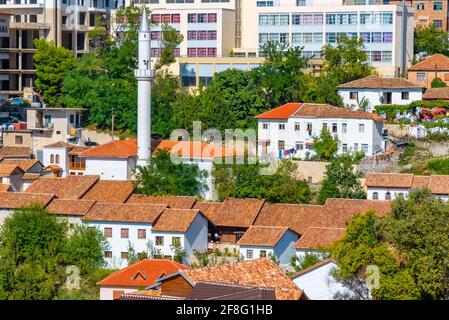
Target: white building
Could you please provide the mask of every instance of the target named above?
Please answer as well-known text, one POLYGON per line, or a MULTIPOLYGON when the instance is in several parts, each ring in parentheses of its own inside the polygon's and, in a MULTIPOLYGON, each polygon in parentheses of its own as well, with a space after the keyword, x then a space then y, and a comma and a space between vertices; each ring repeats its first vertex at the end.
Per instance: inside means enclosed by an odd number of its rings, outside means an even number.
POLYGON ((299 236, 297 233, 286 227, 251 226, 240 239, 237 244, 240 246, 239 251, 239 255, 245 260, 252 260, 261 258, 274 256, 282 264, 290 264, 292 256, 295 256, 295 250, 293 247, 294 243, 298 240, 299 236))
MULTIPOLYGON (((323 257, 325 254, 322 249, 331 245, 336 241, 341 239, 344 235, 345 231, 345 228, 332 226, 330 227, 308 227, 297 242, 293 246, 296 251, 296 255, 299 260, 299 264, 308 255, 314 255, 318 257, 323 257)), ((337 208, 330 207, 329 211, 335 211, 335 217, 339 214, 336 212, 337 208)), ((318 225, 322 222, 318 220, 314 223, 318 225)), ((328 213, 329 216, 332 213, 328 213)), ((345 211, 348 212, 349 210, 345 211)))
POLYGON ((367 196, 368 200, 393 200, 400 196, 408 197, 409 193, 420 188, 426 188, 430 190, 434 196, 445 200, 449 200, 449 176, 445 175, 419 176, 411 174, 385 173, 369 173, 366 178, 365 185, 367 189, 367 196))
POLYGON ((385 142, 382 137, 383 125, 383 119, 375 114, 362 111, 357 111, 345 108, 337 108, 330 105, 322 104, 298 103, 289 103, 256 116, 258 123, 258 154, 262 157, 270 154, 280 158, 291 157, 308 158, 315 154, 314 149, 314 137, 320 135, 323 129, 328 130, 334 138, 339 140, 337 154, 341 154, 362 151, 369 156, 385 150, 385 142))
POLYGON ((185 250, 186 256, 183 263, 189 265, 194 252, 202 253, 207 252, 208 242, 208 219, 197 209, 166 209, 157 220, 151 231, 151 238, 156 249, 165 257, 173 258, 175 255, 175 248, 179 247, 185 250))
POLYGON ((14 211, 14 210, 33 205, 40 205, 44 207, 54 198, 54 194, 32 193, 10 192, 0 192, 0 228, 3 224, 5 219, 11 215, 14 211))
POLYGON ((372 75, 367 77, 349 82, 338 86, 338 92, 342 99, 345 106, 355 109, 365 108, 365 111, 372 112, 376 106, 384 104, 389 104, 406 105, 416 101, 422 100, 424 88, 402 78, 382 78, 372 75))
POLYGON ((80 225, 83 223, 82 219, 92 207, 95 203, 95 200, 78 200, 58 199, 54 199, 46 206, 46 210, 51 214, 55 214, 58 219, 62 221, 66 221, 69 228, 69 230, 74 228, 76 225, 80 225))
POLYGON ((143 252, 148 252, 148 243, 151 238, 151 231, 155 222, 167 206, 165 205, 150 205, 130 204, 108 203, 95 203, 89 210, 87 214, 83 217, 83 221, 90 227, 98 228, 104 234, 108 241, 109 247, 105 252, 105 258, 110 268, 122 268, 127 266, 128 253, 131 245, 137 254, 143 252))
POLYGON ((333 260, 327 259, 319 262, 309 267, 304 269, 290 277, 297 286, 302 289, 305 294, 312 300, 333 300, 336 293, 343 293, 348 290, 335 280, 332 274, 338 267, 336 263, 333 260))

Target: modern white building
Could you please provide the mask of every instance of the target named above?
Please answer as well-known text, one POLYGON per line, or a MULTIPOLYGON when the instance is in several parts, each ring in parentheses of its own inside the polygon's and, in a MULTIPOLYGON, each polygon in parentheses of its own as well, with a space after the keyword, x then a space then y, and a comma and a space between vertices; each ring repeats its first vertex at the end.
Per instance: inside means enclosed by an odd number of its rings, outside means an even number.
POLYGON ((136 253, 148 252, 148 243, 151 239, 151 231, 155 222, 162 213, 168 207, 165 205, 147 205, 135 204, 101 203, 99 202, 94 204, 83 218, 83 221, 90 227, 97 228, 104 234, 108 241, 109 247, 105 252, 105 259, 109 267, 114 268, 122 268, 128 265, 128 253, 131 245, 136 253))
POLYGON ((364 111, 372 112, 376 106, 388 104, 407 105, 413 102, 422 100, 424 88, 402 78, 382 78, 372 75, 367 77, 349 82, 338 86, 338 92, 342 99, 345 106, 355 109, 364 109, 364 111))
POLYGON ((294 243, 298 240, 299 236, 297 233, 286 227, 251 226, 245 233, 238 242, 239 248, 239 255, 245 260, 252 260, 267 257, 273 257, 277 259, 280 264, 290 264, 292 256, 295 256, 295 250, 293 247, 294 243))
POLYGON ((385 142, 382 137, 383 129, 383 119, 377 115, 372 113, 344 108, 339 108, 324 104, 296 103, 289 103, 256 116, 258 123, 258 155, 263 157, 269 154, 279 158, 308 158, 314 155, 314 137, 320 135, 322 130, 328 130, 334 138, 339 140, 337 154, 341 154, 362 151, 368 156, 376 154, 385 150, 385 142))
POLYGON ((342 284, 336 281, 332 274, 338 267, 336 263, 333 260, 327 259, 319 262, 294 274, 290 277, 297 286, 302 289, 307 296, 312 300, 334 300, 337 293, 345 293, 347 290, 342 284))
POLYGON ((183 264, 189 265, 195 251, 201 253, 207 252, 208 244, 208 219, 197 209, 166 209, 161 215, 153 227, 151 233, 151 238, 154 246, 164 257, 171 258, 175 256, 177 247, 185 251, 186 255, 184 258, 183 264))
POLYGON ((419 176, 411 174, 385 173, 371 173, 366 176, 365 186, 367 189, 367 196, 368 200, 395 200, 398 196, 408 197, 409 193, 420 188, 424 188, 429 189, 434 196, 447 201, 449 198, 449 176, 444 175, 419 176))

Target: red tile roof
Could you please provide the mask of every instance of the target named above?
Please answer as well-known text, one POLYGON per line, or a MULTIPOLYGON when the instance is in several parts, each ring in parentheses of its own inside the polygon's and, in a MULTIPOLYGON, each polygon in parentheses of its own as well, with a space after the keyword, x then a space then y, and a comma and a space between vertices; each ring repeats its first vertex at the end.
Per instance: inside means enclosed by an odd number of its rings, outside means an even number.
POLYGON ((0 183, 0 192, 4 192, 8 191, 11 185, 10 184, 6 184, 0 183))
POLYGON ((118 158, 128 158, 137 156, 137 140, 133 139, 129 140, 115 140, 101 145, 96 147, 91 148, 83 152, 79 153, 79 156, 86 157, 95 157, 118 158))
POLYGON ((196 202, 196 198, 191 196, 151 196, 136 194, 132 194, 126 203, 143 204, 167 204, 170 208, 175 209, 192 209, 196 202))
POLYGON ((83 219, 87 221, 125 222, 132 223, 142 223, 153 224, 167 207, 166 205, 145 205, 137 204, 115 203, 100 203, 96 202, 84 217, 83 219))
POLYGON ((286 227, 264 226, 251 226, 244 234, 238 242, 237 244, 241 246, 252 246, 273 247, 277 245, 277 244, 282 238, 289 230, 297 234, 297 233, 291 230, 286 227))
POLYGON ((202 215, 199 210, 195 209, 166 209, 160 216, 157 221, 152 228, 152 231, 176 232, 180 232, 182 233, 187 232, 193 222, 198 215, 202 215))
POLYGON ((171 260, 159 259, 145 259, 111 274, 97 283, 97 285, 103 286, 124 287, 131 287, 133 288, 146 287, 154 285, 156 280, 163 276, 175 273, 181 270, 188 270, 188 267, 171 260))
POLYGON ((49 213, 54 214, 61 215, 84 216, 90 209, 94 205, 95 201, 85 200, 68 200, 54 199, 46 208, 49 213))
POLYGON ((6 146, 2 146, 4 147, 0 147, 0 158, 25 158, 29 159, 31 155, 31 149, 27 147, 20 147, 6 146))
POLYGON ((194 207, 195 209, 199 209, 215 226, 219 215, 218 213, 222 204, 223 203, 217 202, 197 202, 194 207))
POLYGON ((63 141, 59 141, 55 143, 54 143, 44 146, 44 148, 66 148, 66 149, 74 147, 75 145, 67 143, 63 141))
POLYGON ((341 239, 345 232, 346 228, 330 228, 310 227, 295 244, 294 247, 296 249, 317 249, 329 246, 336 241, 341 239))
POLYGON ((419 86, 408 80, 403 78, 382 78, 375 75, 371 75, 364 78, 355 80, 338 86, 338 88, 359 89, 406 89, 410 88, 423 89, 423 87, 419 86))
POLYGON ((449 87, 444 87, 440 88, 428 88, 423 95, 423 100, 449 100, 449 87))
POLYGON ((32 194, 28 193, 28 194, 17 192, 0 192, 0 208, 7 209, 15 209, 29 206, 37 204, 38 205, 45 206, 53 199, 54 195, 52 194, 32 194))
POLYGON ((132 194, 135 188, 136 182, 132 181, 106 180, 101 180, 96 183, 81 199, 86 200, 94 200, 99 202, 120 203, 125 203, 132 194))
POLYGON ((420 176, 411 174, 389 173, 372 173, 367 175, 367 178, 364 185, 370 188, 396 188, 407 189, 428 188, 433 194, 448 195, 449 193, 449 175, 442 175, 420 176))
POLYGON ((10 176, 14 174, 22 174, 22 176, 24 172, 19 166, 12 164, 4 164, 0 163, 0 177, 6 177, 10 176))
POLYGON ((256 119, 287 119, 291 117, 299 108, 302 104, 303 103, 288 103, 283 105, 276 108, 272 109, 257 116, 256 115, 256 119))
POLYGON ((412 66, 407 70, 409 71, 449 71, 449 57, 446 56, 442 54, 435 54, 431 56, 430 56, 426 59, 412 66))
POLYGON ((57 178, 41 177, 33 182, 26 191, 26 193, 48 193, 55 194, 57 198, 64 199, 80 199, 93 185, 99 181, 99 176, 92 176, 86 175, 84 176, 68 176, 64 178, 57 178))
POLYGON ((38 163, 40 163, 40 161, 39 160, 31 159, 3 159, 0 163, 0 165, 6 164, 11 165, 16 165, 20 167, 24 172, 26 172, 38 163))

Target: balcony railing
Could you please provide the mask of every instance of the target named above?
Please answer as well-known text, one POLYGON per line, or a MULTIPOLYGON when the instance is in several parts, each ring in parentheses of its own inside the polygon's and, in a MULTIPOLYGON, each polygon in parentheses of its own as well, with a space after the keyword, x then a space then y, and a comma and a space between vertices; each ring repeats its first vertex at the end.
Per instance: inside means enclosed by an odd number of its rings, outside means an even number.
POLYGON ((80 170, 84 171, 86 168, 86 167, 85 163, 75 162, 69 162, 68 169, 69 170, 80 170))

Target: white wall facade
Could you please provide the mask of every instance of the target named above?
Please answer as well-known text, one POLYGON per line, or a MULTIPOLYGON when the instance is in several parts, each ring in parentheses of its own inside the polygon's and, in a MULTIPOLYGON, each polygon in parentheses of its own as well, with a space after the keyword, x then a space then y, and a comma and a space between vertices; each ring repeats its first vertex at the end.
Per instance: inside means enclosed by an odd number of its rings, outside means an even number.
POLYGON ((372 188, 368 187, 367 192, 367 199, 370 200, 394 200, 401 195, 407 198, 409 193, 410 189, 385 188, 372 188))
POLYGON ((114 300, 114 291, 123 291, 123 293, 127 293, 134 292, 138 290, 138 288, 128 287, 114 287, 104 286, 100 286, 100 300, 114 300))
MULTIPOLYGON (((349 153, 359 151, 364 151, 367 156, 373 155, 384 151, 385 147, 382 136, 383 123, 374 121, 369 119, 315 118, 298 118, 292 117, 286 120, 282 119, 278 120, 262 119, 258 119, 258 154, 263 156, 264 150, 263 143, 269 142, 266 152, 279 157, 279 141, 284 141, 284 150, 296 149, 293 153, 287 157, 295 157, 303 159, 313 156, 315 153, 313 146, 313 138, 320 135, 323 125, 327 125, 327 130, 331 132, 331 135, 339 140, 337 154, 349 153), (299 124, 299 131, 295 130, 296 124, 299 124), (307 131, 308 125, 312 127, 311 131, 307 131), (285 129, 280 129, 280 125, 284 125, 285 129), (336 126, 336 132, 333 132, 333 126, 336 126)), ((286 157, 282 152, 281 158, 286 157)))
POLYGON ((97 228, 104 234, 105 228, 112 228, 112 237, 108 237, 106 238, 109 244, 109 248, 105 251, 112 251, 112 258, 105 258, 109 268, 125 268, 128 264, 127 259, 123 259, 121 256, 123 252, 128 252, 128 244, 131 243, 136 253, 147 252, 147 244, 151 237, 151 231, 152 225, 148 223, 138 223, 95 221, 84 221, 88 226, 97 228), (121 238, 121 229, 129 229, 129 238, 121 238), (142 239, 138 238, 138 229, 142 229, 146 231, 146 238, 142 239))
POLYGON ((244 260, 253 260, 258 259, 263 256, 267 257, 274 254, 274 249, 273 247, 253 246, 240 246, 239 249, 239 256, 243 257, 244 260), (262 255, 260 254, 263 253, 262 255))
POLYGON ((380 105, 385 103, 382 98, 384 93, 391 92, 391 104, 404 105, 410 104, 414 101, 422 100, 422 89, 413 89, 409 88, 401 89, 381 89, 383 88, 375 89, 352 89, 342 88, 337 90, 342 99, 345 106, 350 107, 354 109, 359 109, 357 99, 351 99, 351 93, 356 91, 358 98, 359 102, 361 102, 363 98, 367 99, 369 102, 369 106, 365 111, 372 112, 376 106, 380 105), (408 99, 402 99, 406 97, 408 93, 408 99))
POLYGON ((8 176, 0 177, 0 182, 3 184, 9 184, 11 189, 14 191, 20 191, 23 189, 22 176, 21 174, 14 174, 10 176, 8 176))
POLYGON ((54 165, 58 166, 62 168, 61 176, 64 177, 68 174, 68 157, 67 150, 65 147, 57 148, 52 148, 54 147, 48 148, 44 147, 42 151, 43 151, 43 157, 42 162, 45 167, 47 167, 50 165, 54 165), (59 161, 55 161, 58 159, 59 157, 59 161), (53 162, 52 160, 53 157, 53 162))
POLYGON ((310 271, 296 277, 292 279, 295 284, 312 300, 334 300, 334 295, 338 292, 345 292, 346 290, 342 285, 335 280, 331 273, 338 267, 334 262, 330 262, 310 271))
POLYGON ((14 209, 8 209, 2 208, 4 209, 0 209, 0 228, 3 224, 5 219, 11 215, 13 213, 14 209))
POLYGON ((89 157, 86 157, 86 166, 85 175, 99 175, 101 180, 128 180, 132 179, 132 171, 135 167, 135 159, 131 158, 126 159, 118 158, 89 157))

